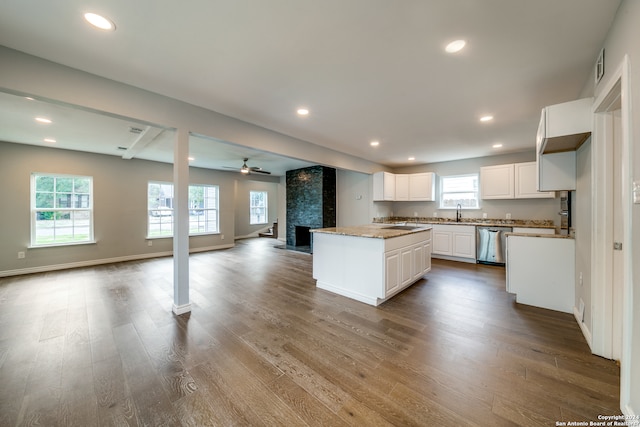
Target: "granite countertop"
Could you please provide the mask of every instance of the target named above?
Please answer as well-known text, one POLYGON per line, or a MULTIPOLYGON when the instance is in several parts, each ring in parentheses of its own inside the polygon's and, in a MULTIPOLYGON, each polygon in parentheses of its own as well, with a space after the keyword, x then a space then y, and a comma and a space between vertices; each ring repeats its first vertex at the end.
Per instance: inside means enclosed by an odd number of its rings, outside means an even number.
POLYGON ((387 224, 402 223, 413 224, 411 223, 426 224, 435 224, 483 226, 504 226, 534 228, 556 228, 553 220, 538 220, 498 219, 466 218, 462 218, 459 223, 450 218, 424 217, 382 217, 373 219, 373 223, 387 224))
POLYGON ((419 226, 416 228, 408 229, 393 229, 385 228, 391 225, 382 223, 380 224, 365 225, 359 226, 322 228, 309 230, 313 233, 319 233, 371 238, 385 239, 403 236, 415 233, 423 232, 431 229, 433 227, 427 226, 419 226))
POLYGON ((574 236, 570 235, 552 234, 546 234, 524 233, 518 233, 508 232, 504 235, 508 237, 510 236, 529 237, 551 238, 572 239, 574 239, 574 236))

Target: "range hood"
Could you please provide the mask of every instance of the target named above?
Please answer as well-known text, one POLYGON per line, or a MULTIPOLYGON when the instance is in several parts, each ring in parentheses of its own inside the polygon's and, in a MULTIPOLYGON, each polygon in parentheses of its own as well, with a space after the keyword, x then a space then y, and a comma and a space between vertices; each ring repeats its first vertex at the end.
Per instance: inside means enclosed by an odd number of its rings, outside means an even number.
POLYGON ((537 152, 540 155, 573 151, 580 147, 591 135, 593 116, 591 110, 593 102, 593 98, 586 98, 550 106, 543 108, 542 112, 536 140, 537 152))

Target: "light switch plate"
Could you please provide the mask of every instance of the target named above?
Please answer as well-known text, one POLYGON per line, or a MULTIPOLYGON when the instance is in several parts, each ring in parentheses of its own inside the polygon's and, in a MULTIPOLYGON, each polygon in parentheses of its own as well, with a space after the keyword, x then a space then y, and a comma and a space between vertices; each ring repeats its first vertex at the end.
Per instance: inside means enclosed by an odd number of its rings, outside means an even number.
POLYGON ((633 184, 633 193, 632 191, 633 197, 633 203, 636 204, 640 204, 640 181, 634 181, 633 184))

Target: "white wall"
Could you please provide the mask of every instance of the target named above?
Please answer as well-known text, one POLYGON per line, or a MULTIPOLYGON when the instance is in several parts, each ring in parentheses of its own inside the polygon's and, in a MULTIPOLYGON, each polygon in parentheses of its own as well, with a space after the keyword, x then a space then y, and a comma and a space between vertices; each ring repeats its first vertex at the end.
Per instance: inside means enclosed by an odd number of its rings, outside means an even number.
MULTIPOLYGON (((278 214, 278 207, 281 202, 279 198, 279 182, 271 180, 264 180, 264 177, 251 175, 246 177, 242 176, 237 178, 235 189, 235 238, 253 237, 257 237, 258 233, 270 228, 274 222, 279 221, 278 214), (268 213, 267 224, 255 225, 250 224, 250 191, 266 191, 268 199, 268 213)), ((285 231, 281 229, 281 234, 285 231)))
POLYGON ((337 226, 342 227, 366 224, 370 223, 373 217, 371 213, 372 205, 371 175, 361 173, 342 170, 338 170, 336 179, 337 193, 337 226))

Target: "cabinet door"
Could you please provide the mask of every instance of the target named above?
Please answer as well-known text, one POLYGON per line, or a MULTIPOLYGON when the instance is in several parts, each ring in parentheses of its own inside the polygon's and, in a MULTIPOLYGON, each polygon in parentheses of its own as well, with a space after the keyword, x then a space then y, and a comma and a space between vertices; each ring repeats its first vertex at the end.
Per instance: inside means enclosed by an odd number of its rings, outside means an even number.
POLYGON ((486 167, 482 167, 480 171, 481 193, 481 199, 513 199, 515 194, 514 189, 514 164, 506 164, 486 167))
POLYGON ((395 175, 395 201, 409 201, 409 175, 405 174, 395 175))
POLYGON ((537 189, 537 166, 536 162, 529 162, 525 163, 515 163, 515 198, 555 198, 555 192, 539 192, 537 189))
POLYGON ((439 231, 434 228, 432 236, 432 252, 435 254, 448 255, 452 255, 452 233, 448 231, 439 231))
POLYGON ((390 253, 385 254, 385 297, 394 292, 400 287, 400 271, 401 267, 400 260, 400 251, 388 252, 390 253))
POLYGON ((431 245, 431 241, 430 241, 423 243, 423 254, 422 252, 423 260, 423 265, 422 263, 423 271, 423 275, 430 271, 431 269, 431 252, 432 254, 431 245))
POLYGON ((424 256, 423 254, 424 248, 422 243, 413 246, 412 275, 414 281, 420 278, 424 274, 423 261, 424 256))
POLYGON ((409 200, 414 201, 431 201, 435 200, 435 192, 434 173, 417 173, 409 175, 409 200))
POLYGON ((453 246, 452 255, 465 258, 475 258, 476 256, 475 237, 474 233, 463 232, 459 233, 454 231, 453 236, 453 246))
POLYGON ((395 198, 395 175, 387 172, 378 172, 373 174, 373 201, 393 201, 395 198))
POLYGON ((414 277, 413 272, 412 264, 413 264, 413 247, 402 248, 400 255, 401 259, 400 262, 401 266, 400 273, 400 285, 404 286, 412 282, 414 277))

